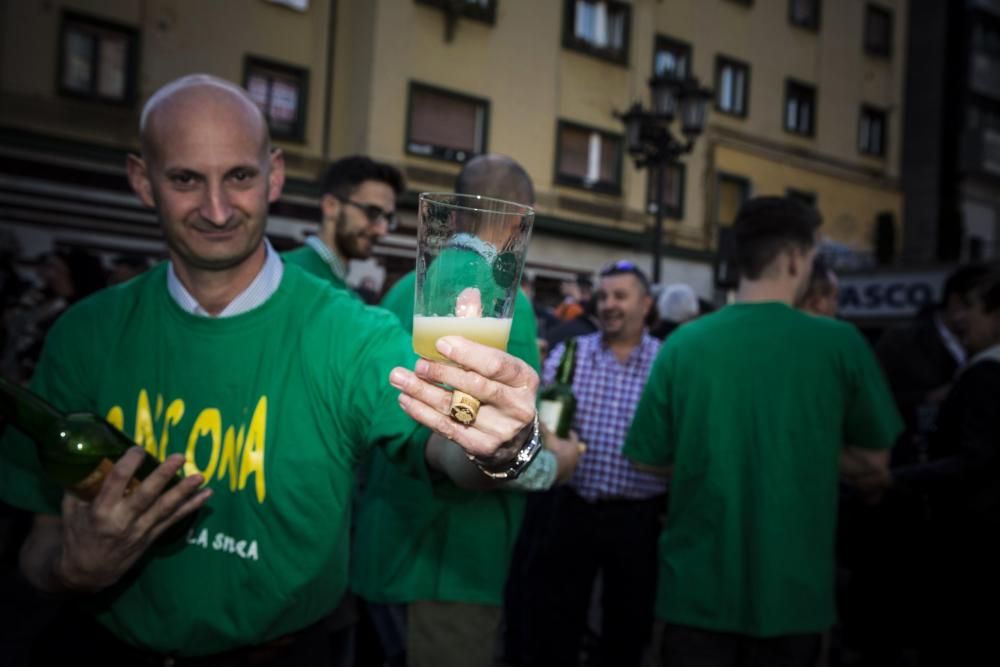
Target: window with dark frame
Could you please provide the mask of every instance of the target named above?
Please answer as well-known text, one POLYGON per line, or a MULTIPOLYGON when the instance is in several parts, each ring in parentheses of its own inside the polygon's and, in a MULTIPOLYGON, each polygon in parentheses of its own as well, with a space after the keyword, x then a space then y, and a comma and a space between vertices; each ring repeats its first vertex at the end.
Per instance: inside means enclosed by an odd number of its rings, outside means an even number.
POLYGON ((124 105, 130 104, 135 98, 138 49, 138 31, 131 27, 67 11, 62 16, 59 59, 58 90, 65 95, 124 105))
POLYGON ((858 132, 858 149, 862 154, 880 157, 885 155, 887 127, 885 111, 866 105, 861 107, 858 132))
POLYGON ((671 78, 679 80, 684 80, 691 76, 692 50, 690 44, 662 35, 657 35, 655 41, 654 64, 653 68, 654 76, 671 78))
POLYGON ((719 54, 716 58, 715 77, 715 109, 721 112, 741 117, 746 117, 748 113, 748 107, 750 72, 749 64, 719 54))
POLYGON ((300 142, 304 140, 306 121, 308 82, 308 70, 301 67, 277 62, 254 56, 247 56, 245 61, 244 78, 244 86, 254 102, 261 110, 267 120, 272 137, 276 139, 300 142))
POLYGON ((875 56, 888 58, 891 54, 892 47, 893 17, 891 10, 872 4, 867 4, 865 13, 864 30, 864 51, 868 54, 875 56))
POLYGON ((669 218, 682 219, 684 215, 685 166, 681 163, 665 165, 662 169, 650 168, 647 180, 647 211, 652 214, 657 212, 655 173, 659 171, 662 181, 662 193, 663 215, 669 218))
POLYGON ((627 64, 628 59, 631 6, 618 0, 565 0, 565 13, 563 35, 563 47, 585 53, 620 64, 627 64))
POLYGON ((793 25, 813 31, 818 31, 820 26, 821 4, 821 0, 789 0, 789 22, 793 25))
POLYGON ((556 183, 612 194, 620 194, 621 185, 622 137, 613 133, 565 121, 559 121, 557 133, 556 183))
POLYGON ((784 129, 788 132, 804 136, 814 136, 815 130, 816 89, 812 86, 792 80, 787 80, 784 110, 784 129))
POLYGON ((454 0, 415 0, 416 3, 449 10, 457 7, 457 12, 461 17, 480 21, 491 24, 495 24, 497 0, 459 0, 457 6, 454 0))
POLYGON ((735 220, 740 208, 751 197, 751 181, 745 177, 719 171, 716 177, 716 222, 721 225, 731 225, 735 220))
POLYGON ((817 197, 815 192, 807 191, 794 188, 786 188, 786 198, 797 201, 814 208, 816 207, 817 197))
POLYGON ((406 147, 407 153, 461 163, 486 151, 489 104, 486 100, 414 82, 410 84, 406 147))

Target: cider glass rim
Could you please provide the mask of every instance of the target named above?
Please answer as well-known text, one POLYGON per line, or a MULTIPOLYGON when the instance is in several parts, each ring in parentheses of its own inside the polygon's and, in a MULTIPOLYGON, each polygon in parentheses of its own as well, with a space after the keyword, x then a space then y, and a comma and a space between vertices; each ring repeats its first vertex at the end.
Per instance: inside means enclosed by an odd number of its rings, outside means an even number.
POLYGON ((426 201, 433 204, 469 211, 505 215, 517 216, 534 215, 535 211, 532 206, 508 200, 480 195, 449 192, 424 192, 419 194, 418 201, 422 202, 426 201), (487 202, 502 205, 498 208, 476 206, 481 202, 487 202))

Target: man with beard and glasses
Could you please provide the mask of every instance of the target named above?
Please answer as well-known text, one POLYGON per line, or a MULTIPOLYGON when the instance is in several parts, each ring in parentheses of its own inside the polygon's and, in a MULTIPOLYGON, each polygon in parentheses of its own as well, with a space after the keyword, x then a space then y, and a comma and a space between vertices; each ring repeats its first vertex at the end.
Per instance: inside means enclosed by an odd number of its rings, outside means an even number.
POLYGON ((52 328, 31 387, 61 410, 97 412, 137 442, 109 471, 95 499, 84 500, 44 480, 33 445, 10 427, 0 445, 0 500, 34 512, 34 523, 19 556, 25 578, 39 590, 64 595, 74 614, 63 627, 70 636, 47 635, 35 664, 97 661, 104 665, 179 664, 329 666, 328 620, 348 584, 350 509, 355 467, 376 447, 429 486, 445 476, 462 486, 494 488, 497 474, 516 477, 540 446, 535 406, 538 375, 520 359, 454 335, 441 338, 436 347, 453 365, 416 359, 409 338, 392 315, 367 306, 298 267, 282 263, 264 235, 269 205, 280 197, 284 179, 283 153, 272 146, 266 119, 244 89, 214 76, 190 75, 163 86, 146 103, 140 119, 141 154, 128 156, 129 182, 144 205, 157 211, 170 260, 125 284, 98 292, 71 307, 52 328), (445 384, 481 398, 483 405, 473 425, 461 425, 448 417, 451 394, 445 384), (157 537, 203 506, 186 537, 157 545, 157 537), (164 462, 134 486, 129 483, 148 454, 164 462), (185 479, 167 486, 183 466, 185 479))
POLYGON ((284 253, 283 258, 288 263, 296 264, 313 274, 330 281, 335 287, 346 288, 347 263, 353 259, 365 260, 372 256, 375 243, 397 227, 396 198, 403 192, 403 177, 395 167, 357 155, 343 158, 331 164, 325 175, 321 202, 322 220, 318 234, 307 238, 304 247, 284 253))
MULTIPOLYGON (((545 539, 538 556, 541 571, 539 605, 532 620, 526 648, 527 665, 553 667, 577 665, 594 582, 602 574, 602 621, 599 665, 620 667, 638 666, 652 629, 656 571, 656 543, 667 484, 664 477, 639 470, 621 455, 626 435, 660 342, 648 333, 645 323, 653 302, 645 274, 632 262, 620 261, 603 268, 595 295, 600 331, 577 338, 576 364, 571 386, 578 403, 572 427, 587 447, 567 485, 555 492, 545 539)), ((543 370, 544 383, 552 383, 567 344, 561 343, 549 354, 543 370)))

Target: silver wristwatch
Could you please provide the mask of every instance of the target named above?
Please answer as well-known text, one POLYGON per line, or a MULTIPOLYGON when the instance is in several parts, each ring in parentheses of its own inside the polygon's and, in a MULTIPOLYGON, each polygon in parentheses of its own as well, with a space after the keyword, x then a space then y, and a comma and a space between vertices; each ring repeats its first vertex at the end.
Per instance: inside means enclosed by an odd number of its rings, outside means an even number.
POLYGON ((499 480, 512 480, 517 478, 534 459, 543 447, 537 411, 533 421, 533 431, 531 439, 520 449, 505 469, 498 471, 490 470, 487 465, 475 456, 469 455, 469 459, 479 468, 481 472, 491 478, 499 480))

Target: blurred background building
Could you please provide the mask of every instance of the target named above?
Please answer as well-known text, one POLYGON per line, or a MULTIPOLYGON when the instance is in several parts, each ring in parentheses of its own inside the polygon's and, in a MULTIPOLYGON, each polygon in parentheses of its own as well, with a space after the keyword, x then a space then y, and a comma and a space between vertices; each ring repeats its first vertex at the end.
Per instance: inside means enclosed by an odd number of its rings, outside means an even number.
MULTIPOLYGON (((297 244, 319 219, 317 180, 326 161, 357 151, 397 165, 406 175, 409 191, 401 203, 403 226, 381 247, 377 261, 352 269, 354 281, 367 274, 388 281, 412 267, 416 192, 450 189, 461 162, 479 152, 507 153, 523 163, 536 182, 539 214, 528 262, 539 296, 556 291, 559 280, 596 271, 609 260, 628 256, 649 266, 655 190, 648 171, 636 169, 624 153, 622 123, 614 114, 647 95, 647 80, 655 74, 694 75, 715 91, 708 126, 691 155, 664 173, 663 275, 667 282, 688 282, 705 298, 733 277, 713 260, 740 203, 753 194, 796 196, 820 209, 828 251, 856 269, 895 261, 902 246, 914 260, 938 259, 905 229, 901 174, 909 2, 895 0, 200 0, 0 0, 0 221, 28 256, 62 246, 81 245, 105 253, 165 254, 155 219, 128 190, 123 170, 125 152, 137 149, 137 116, 146 97, 161 84, 188 72, 211 72, 245 85, 268 117, 278 145, 284 149, 291 176, 284 197, 274 207, 268 231, 279 248, 297 244)), ((986 141, 961 153, 962 165, 979 159, 981 173, 997 169, 994 97, 969 130, 986 141)), ((996 93, 995 31, 971 40, 975 42, 968 94, 982 97, 981 82, 996 93)), ((993 26, 997 2, 969 0, 969 12, 993 26)), ((944 217, 920 203, 923 236, 944 217)), ((914 55, 933 60, 937 51, 927 48, 914 55)), ((928 177, 945 191, 944 174, 928 177)))
POLYGON ((1000 0, 924 0, 913 4, 909 21, 910 42, 908 60, 903 166, 907 231, 902 248, 904 261, 917 264, 932 261, 981 260, 1000 257, 1000 83, 1000 0))

